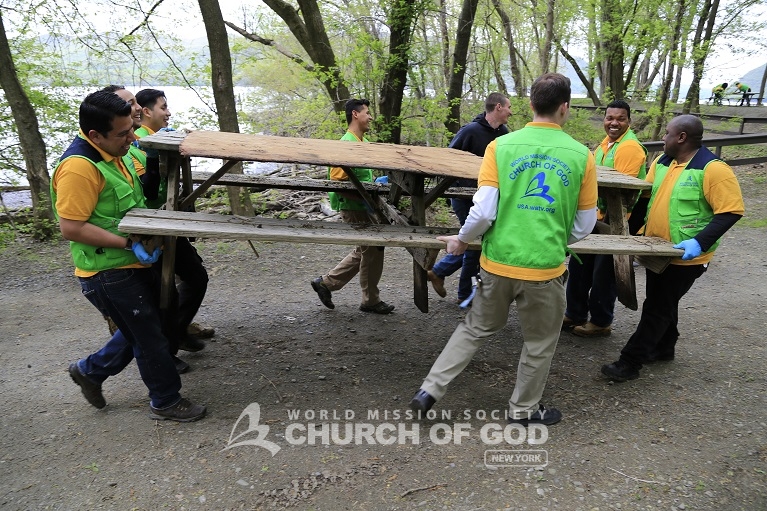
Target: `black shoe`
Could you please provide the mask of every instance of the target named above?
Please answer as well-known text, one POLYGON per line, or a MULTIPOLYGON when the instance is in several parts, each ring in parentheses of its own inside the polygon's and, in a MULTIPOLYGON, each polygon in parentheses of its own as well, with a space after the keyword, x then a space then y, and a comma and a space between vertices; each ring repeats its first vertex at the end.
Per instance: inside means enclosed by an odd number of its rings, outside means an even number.
POLYGON ((410 402, 409 406, 413 411, 420 412, 424 413, 430 410, 436 401, 429 393, 421 389, 415 394, 415 395, 410 402))
POLYGON ((76 363, 70 363, 68 370, 70 376, 75 383, 81 387, 81 390, 88 403, 100 410, 106 406, 106 402, 103 396, 101 385, 93 382, 81 373, 76 363))
POLYGON ((370 312, 385 315, 391 313, 395 308, 396 306, 390 305, 383 301, 381 301, 376 304, 371 306, 367 305, 360 305, 359 309, 364 312, 370 312))
POLYGON ((179 422, 190 422, 198 420, 204 417, 206 413, 206 407, 203 405, 195 405, 185 398, 181 398, 179 402, 172 406, 164 409, 157 409, 150 406, 150 412, 149 417, 156 420, 171 420, 179 422))
POLYGON ((198 338, 193 337, 187 334, 183 336, 179 343, 179 349, 190 352, 197 352, 203 350, 205 347, 205 342, 198 338))
POLYGON ((330 309, 334 309, 335 307, 332 301, 332 296, 330 291, 327 287, 323 282, 322 277, 319 277, 311 281, 311 285, 313 289, 318 295, 321 301, 326 307, 330 309))
POLYGON ((656 354, 649 355, 645 362, 646 363, 662 362, 669 361, 673 361, 675 357, 674 353, 666 354, 656 354))
POLYGON ((178 374, 184 374, 190 370, 190 365, 178 357, 172 354, 172 358, 175 365, 176 370, 178 374))
POLYGON ((526 426, 530 424, 535 424, 552 425, 558 423, 562 418, 561 412, 555 408, 546 408, 541 404, 539 404, 539 410, 531 414, 528 412, 526 413, 527 417, 518 419, 510 416, 508 420, 509 424, 519 424, 523 426, 526 426))
POLYGON ((612 380, 618 382, 624 382, 630 380, 637 379, 639 376, 639 371, 621 360, 616 361, 616 362, 602 366, 601 371, 603 374, 612 380))

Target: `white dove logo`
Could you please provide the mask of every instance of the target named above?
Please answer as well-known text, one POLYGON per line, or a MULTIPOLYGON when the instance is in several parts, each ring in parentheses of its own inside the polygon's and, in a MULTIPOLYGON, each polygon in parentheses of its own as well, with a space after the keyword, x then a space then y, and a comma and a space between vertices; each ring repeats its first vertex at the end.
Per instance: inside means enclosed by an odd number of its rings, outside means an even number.
POLYGON ((281 447, 273 442, 265 439, 269 431, 269 425, 259 425, 260 415, 260 405, 255 402, 248 405, 243 411, 237 420, 234 425, 227 445, 222 451, 241 446, 251 445, 267 449, 273 457, 281 450, 281 447), (246 415, 249 420, 247 429, 241 433, 235 436, 235 432, 240 422, 246 415), (237 441, 238 439, 252 432, 256 432, 256 438, 237 441))

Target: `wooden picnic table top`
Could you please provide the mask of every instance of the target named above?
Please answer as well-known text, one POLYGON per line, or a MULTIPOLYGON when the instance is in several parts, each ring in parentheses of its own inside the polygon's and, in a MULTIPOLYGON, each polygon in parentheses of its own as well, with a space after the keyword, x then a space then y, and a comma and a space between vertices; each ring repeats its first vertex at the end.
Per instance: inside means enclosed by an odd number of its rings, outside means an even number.
MULTIPOLYGON (((477 179, 482 158, 465 151, 447 148, 376 143, 354 144, 338 140, 314 139, 209 131, 195 131, 188 133, 181 131, 157 133, 141 139, 142 145, 160 150, 176 151, 185 157, 204 157, 231 160, 306 164, 324 166, 365 167, 388 171, 404 171, 431 177, 445 176, 459 178, 477 179)), ((605 187, 638 190, 651 189, 650 183, 620 173, 611 168, 598 166, 597 171, 599 185, 605 187)))

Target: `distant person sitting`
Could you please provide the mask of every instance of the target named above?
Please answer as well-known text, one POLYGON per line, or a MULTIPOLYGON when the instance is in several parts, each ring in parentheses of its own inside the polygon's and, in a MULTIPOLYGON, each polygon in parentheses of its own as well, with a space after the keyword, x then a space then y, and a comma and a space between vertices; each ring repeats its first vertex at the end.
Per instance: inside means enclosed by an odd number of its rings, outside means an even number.
POLYGON ((746 84, 736 81, 733 86, 735 88, 735 92, 743 94, 740 101, 739 100, 738 106, 744 106, 744 102, 746 106, 750 106, 751 88, 746 84))
POLYGON ((729 85, 726 81, 724 83, 714 86, 712 90, 713 104, 716 106, 722 106, 722 102, 725 92, 729 85))

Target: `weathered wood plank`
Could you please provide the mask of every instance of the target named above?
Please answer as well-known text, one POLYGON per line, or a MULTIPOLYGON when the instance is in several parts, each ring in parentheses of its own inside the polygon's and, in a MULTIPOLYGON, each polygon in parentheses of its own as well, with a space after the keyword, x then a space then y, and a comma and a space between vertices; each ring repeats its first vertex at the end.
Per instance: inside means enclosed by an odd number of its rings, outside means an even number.
MULTIPOLYGON (((377 224, 349 224, 337 222, 305 221, 292 219, 250 218, 212 214, 143 209, 134 209, 125 216, 119 226, 121 232, 139 234, 166 235, 221 239, 248 239, 252 240, 326 244, 394 246, 430 249, 441 249, 445 246, 435 236, 455 234, 457 229, 436 227, 404 226, 377 224)), ((600 235, 593 234, 569 247, 575 252, 589 254, 641 254, 651 256, 679 257, 684 251, 671 248, 673 244, 660 238, 628 236, 600 235)), ((469 245, 474 250, 482 249, 480 243, 476 241, 469 245)))
POLYGON ((481 162, 481 158, 473 154, 455 149, 375 143, 353 144, 338 140, 312 139, 202 131, 195 131, 188 134, 177 148, 183 156, 288 163, 301 163, 313 165, 363 167, 385 170, 401 170, 430 176, 445 175, 476 179, 481 162))
MULTIPOLYGON (((314 179, 305 177, 299 178, 282 178, 244 174, 227 174, 216 180, 216 185, 241 186, 259 189, 281 189, 324 192, 348 190, 355 190, 354 185, 347 181, 338 181, 319 179, 314 179)), ((439 196, 448 197, 457 197, 471 199, 476 191, 476 188, 464 187, 454 187, 441 192, 439 196)), ((389 194, 392 185, 362 182, 363 187, 370 193, 389 194)), ((199 183, 204 182, 214 174, 210 172, 192 171, 192 181, 199 183)), ((426 192, 430 193, 435 188, 426 188, 426 192)))

